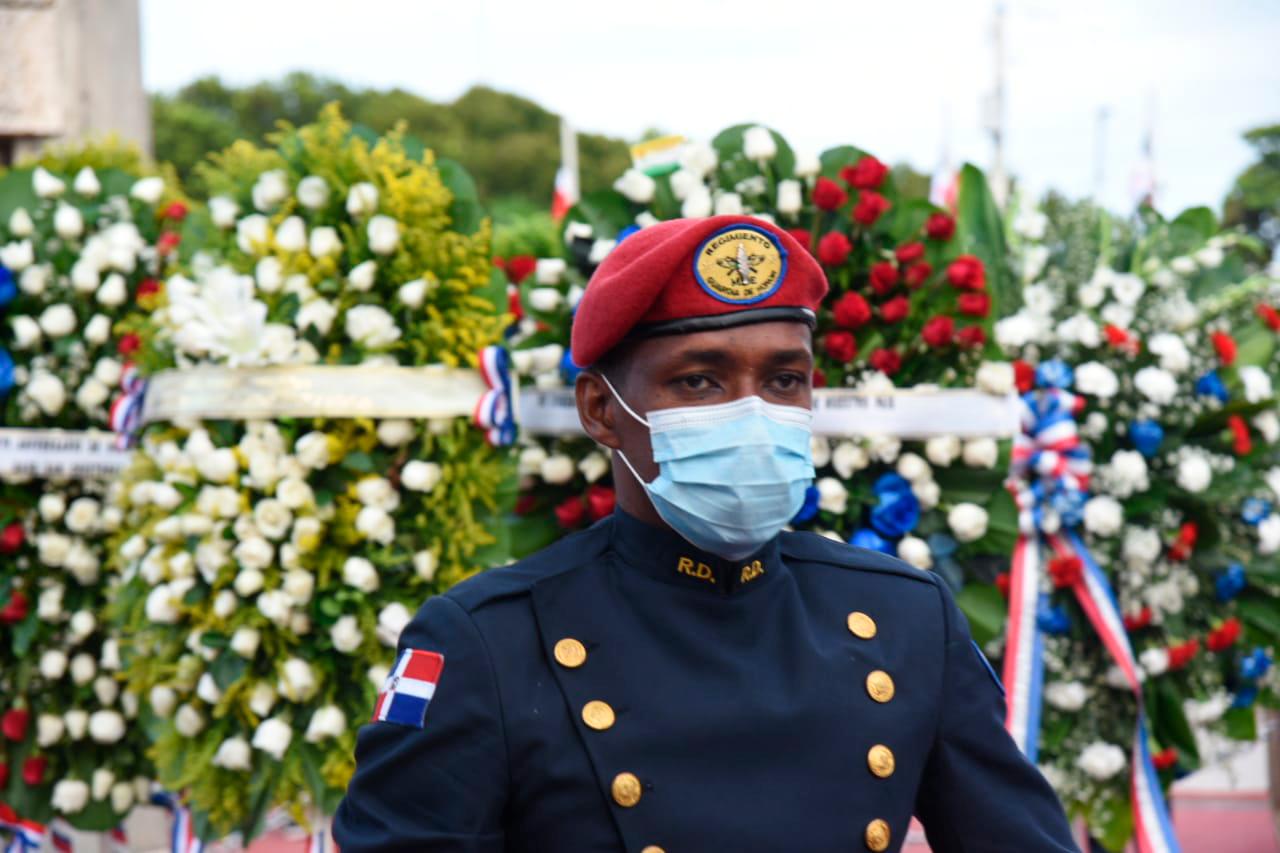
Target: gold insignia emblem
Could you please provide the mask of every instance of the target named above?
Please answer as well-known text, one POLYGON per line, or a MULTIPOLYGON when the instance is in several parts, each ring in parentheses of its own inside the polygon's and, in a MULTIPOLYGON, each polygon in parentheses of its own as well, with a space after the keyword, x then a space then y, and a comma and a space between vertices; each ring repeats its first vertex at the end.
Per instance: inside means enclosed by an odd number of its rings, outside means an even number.
POLYGON ((740 304, 749 304, 763 300, 776 291, 781 284, 786 272, 786 255, 777 238, 763 228, 744 225, 733 226, 714 235, 701 245, 695 257, 695 276, 704 290, 721 301, 740 304))
POLYGON ((873 619, 863 612, 857 611, 850 613, 847 620, 848 628, 852 634, 861 639, 869 639, 874 638, 877 632, 877 626, 873 619))
POLYGON ((614 801, 620 806, 627 808, 633 807, 640 801, 642 794, 642 787, 639 779, 634 774, 627 772, 621 772, 615 777, 611 786, 611 791, 614 801))
POLYGON ((584 645, 578 640, 574 638, 565 638, 558 641, 554 647, 554 657, 559 664, 567 668, 577 668, 584 664, 587 656, 584 645))
POLYGON ((875 853, 880 853, 887 850, 890 844, 891 836, 889 825, 883 819, 875 819, 869 823, 866 830, 865 839, 867 847, 875 853))
POLYGON ((876 776, 882 778, 887 778, 892 775, 896 767, 895 757, 890 749, 883 745, 877 744, 868 751, 868 765, 871 772, 876 776))
POLYGON ((603 731, 612 727, 616 719, 615 713, 610 705, 600 700, 593 700, 586 703, 582 710, 582 717, 586 725, 594 730, 603 731))
POLYGON ((887 673, 881 670, 875 670, 867 675, 866 684, 868 693, 873 700, 880 703, 887 703, 893 698, 895 691, 893 680, 887 673))

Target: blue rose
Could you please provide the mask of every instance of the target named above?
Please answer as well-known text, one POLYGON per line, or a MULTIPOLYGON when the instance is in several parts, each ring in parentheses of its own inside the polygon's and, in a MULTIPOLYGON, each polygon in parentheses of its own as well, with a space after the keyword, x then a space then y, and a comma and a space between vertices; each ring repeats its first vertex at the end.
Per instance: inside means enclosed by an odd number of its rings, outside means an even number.
POLYGON ((1271 658, 1263 648, 1258 647, 1240 662, 1240 675, 1247 680, 1255 680, 1264 676, 1269 669, 1272 662, 1271 658))
POLYGON ((1221 602, 1227 602, 1234 598, 1243 591, 1247 583, 1244 568, 1240 563, 1232 563, 1215 577, 1214 584, 1217 599, 1221 602))
POLYGON ((920 512, 919 501, 912 492, 888 492, 882 495, 878 504, 871 509, 870 518, 872 526, 883 535, 894 538, 898 538, 913 530, 919 522, 920 512))
POLYGON ((1198 378, 1195 387, 1197 394, 1213 397, 1224 403, 1229 400, 1230 394, 1224 382, 1216 371, 1211 371, 1198 378))
POLYGON ((572 385, 582 370, 574 363, 570 349, 566 349, 562 356, 560 364, 560 370, 562 377, 567 384, 572 385))
POLYGON ((1042 600, 1037 610, 1037 625, 1043 633, 1058 636, 1069 634, 1071 626, 1071 620, 1066 608, 1060 605, 1050 606, 1047 601, 1042 600))
POLYGON ((1074 375, 1070 366, 1063 359, 1051 359, 1040 364, 1035 371, 1036 382, 1039 387, 1065 389, 1070 387, 1074 380, 1074 375))
POLYGON ((882 475, 878 478, 873 486, 873 492, 879 497, 883 497, 887 494, 895 494, 912 493, 911 483, 897 473, 890 472, 882 475))
POLYGON ((854 532, 849 541, 854 546, 882 552, 891 556, 896 555, 892 544, 873 530, 862 528, 854 532))
POLYGON ((12 272, 2 265, 0 265, 0 307, 4 307, 13 301, 17 294, 17 289, 12 272))
POLYGON ((0 346, 0 396, 2 396, 10 390, 14 384, 14 362, 9 352, 0 346))
POLYGON ((1257 697, 1258 689, 1256 686, 1248 686, 1237 691, 1232 703, 1232 708, 1248 708, 1252 707, 1257 697))
POLYGON ((616 237, 616 243, 620 244, 622 242, 628 237, 636 233, 642 229, 637 225, 632 224, 624 227, 618 233, 616 237))
POLYGON ((1137 450, 1146 458, 1152 458, 1158 453, 1164 437, 1164 430, 1157 422, 1150 420, 1135 421, 1130 425, 1129 434, 1132 442, 1137 450))
POLYGON ((820 493, 818 489, 815 485, 811 485, 806 488, 803 505, 790 522, 793 525, 804 523, 809 521, 817 515, 819 507, 820 493))
POLYGON ((1248 498, 1242 503, 1241 517, 1248 524, 1256 526, 1270 514, 1272 509, 1272 504, 1268 501, 1258 498, 1248 498))

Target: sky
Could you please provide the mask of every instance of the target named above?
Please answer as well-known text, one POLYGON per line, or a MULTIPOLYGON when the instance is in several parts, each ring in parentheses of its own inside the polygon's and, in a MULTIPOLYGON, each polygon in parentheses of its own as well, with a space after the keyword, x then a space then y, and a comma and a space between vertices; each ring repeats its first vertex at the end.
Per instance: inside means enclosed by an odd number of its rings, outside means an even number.
MULTIPOLYGON (((795 148, 818 152, 835 144, 854 144, 890 162, 907 162, 926 172, 965 160, 989 169, 995 156, 987 119, 996 77, 995 0, 880 0, 647 0, 639 4, 596 0, 466 0, 142 0, 143 80, 150 91, 169 91, 208 73, 240 85, 302 69, 364 86, 401 87, 435 100, 450 101, 477 83, 531 98, 584 130, 635 140, 650 127, 708 140, 723 127, 747 121, 762 123, 782 133, 795 148)), ((1158 207, 1170 213, 1199 203, 1219 207, 1235 176, 1254 159, 1241 133, 1260 124, 1280 122, 1280 5, 1271 0, 1007 0, 1003 5, 1005 167, 1033 194, 1052 188, 1077 196, 1093 195, 1115 210, 1131 210, 1144 137, 1151 132, 1158 207)))

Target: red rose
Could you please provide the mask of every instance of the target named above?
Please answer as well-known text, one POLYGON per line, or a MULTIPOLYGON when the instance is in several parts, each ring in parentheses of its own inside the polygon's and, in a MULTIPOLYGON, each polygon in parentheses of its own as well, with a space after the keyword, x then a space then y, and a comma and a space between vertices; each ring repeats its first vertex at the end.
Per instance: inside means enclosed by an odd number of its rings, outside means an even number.
POLYGON ((153 296, 161 292, 162 284, 158 281, 151 278, 146 278, 140 283, 137 289, 136 296, 140 299, 153 296))
POLYGON ((980 259, 972 255, 961 255, 947 267, 947 277, 951 284, 958 289, 977 291, 985 289, 985 267, 980 259))
POLYGON ((837 232, 831 232, 822 237, 818 245, 817 257, 822 264, 828 266, 839 266, 846 262, 852 249, 852 244, 844 234, 837 232))
MULTIPOLYGON (((0 761, 0 790, 4 789, 8 784, 9 772, 9 767, 6 762, 0 761)), ((0 815, 0 820, 4 819, 7 815, 0 815)))
POLYGON ((902 356, 896 351, 889 348, 880 348, 873 351, 869 357, 868 361, 871 367, 889 376, 893 375, 900 370, 902 363, 902 356))
POLYGON ((1193 638, 1183 643, 1168 648, 1169 661, 1168 666, 1168 671, 1174 671, 1182 668, 1194 658, 1198 652, 1200 645, 1198 639, 1193 638))
POLYGON ((870 286, 879 294, 885 295, 899 282, 899 270, 891 263, 882 261, 872 265, 869 275, 870 286))
POLYGON ((1251 453, 1252 445, 1248 425, 1240 415, 1231 415, 1228 419, 1228 425, 1233 437, 1233 449, 1236 455, 1243 456, 1251 453))
POLYGON ((22 775, 24 782, 31 787, 40 784, 44 778, 48 763, 47 757, 41 756, 34 756, 26 759, 23 764, 22 775))
POLYGON ((523 516, 527 515, 536 509, 537 501, 536 497, 530 493, 526 493, 520 495, 517 499, 513 508, 513 512, 518 516, 523 516))
POLYGON ((18 742, 22 741, 25 737, 30 715, 27 710, 14 708, 6 711, 0 719, 0 730, 5 738, 11 741, 18 742))
POLYGON ((835 323, 842 328, 851 329, 859 328, 871 320, 872 312, 868 303, 862 295, 852 292, 848 292, 841 296, 833 307, 833 312, 835 323))
POLYGON ((823 341, 824 349, 827 355, 834 360, 841 363, 847 363, 853 360, 857 353, 857 346, 855 338, 849 331, 834 331, 826 334, 823 341))
POLYGON ((877 189, 882 183, 890 168, 873 156, 865 155, 855 165, 843 167, 840 172, 840 177, 853 188, 862 189, 877 189))
POLYGON ((1165 770, 1171 768, 1177 763, 1178 755, 1177 749, 1173 747, 1169 747, 1152 756, 1152 763, 1157 770, 1165 770))
POLYGON ((887 323, 893 324, 900 322, 908 316, 910 309, 910 304, 907 298, 899 296, 884 302, 879 309, 881 318, 887 323))
POLYGON ((1020 360, 1015 360, 1013 364, 1015 376, 1015 385, 1020 393, 1026 393, 1034 388, 1035 382, 1035 369, 1027 362, 1020 360))
POLYGON ((511 286, 508 291, 508 313, 512 314, 515 320, 518 321, 524 317, 524 312, 520 297, 519 289, 515 286, 511 286))
POLYGON ((597 521, 612 514, 615 506, 615 492, 611 487, 603 485, 593 485, 588 488, 586 495, 587 508, 591 519, 597 521))
POLYGON ((572 529, 578 527, 584 519, 586 514, 586 506, 582 499, 576 495, 565 500, 554 508, 554 512, 558 524, 565 529, 572 529))
POLYGON ((1053 557, 1049 562, 1048 569, 1055 587, 1060 589, 1073 587, 1083 578, 1083 564, 1080 558, 1074 555, 1053 557))
POLYGON ((1198 539, 1198 528, 1195 522, 1186 522, 1181 525, 1176 541, 1169 547, 1168 553, 1170 558, 1177 561, 1184 561, 1190 558, 1198 539))
POLYGON ((189 211, 186 205, 179 201, 174 201, 167 206, 162 214, 163 218, 181 221, 186 217, 189 211))
POLYGON ((1125 628, 1129 631, 1134 631, 1149 626, 1152 620, 1152 614, 1149 607, 1143 607, 1138 613, 1124 616, 1122 620, 1125 628))
POLYGON ((926 235, 931 239, 942 241, 949 241, 954 234, 956 225, 954 218, 947 214, 939 212, 935 212, 929 216, 925 224, 926 235))
POLYGON ((787 233, 795 239, 799 244, 807 249, 810 247, 812 238, 811 232, 807 229, 799 228, 787 229, 787 233))
POLYGON ((852 215, 854 220, 863 225, 870 227, 891 207, 891 202, 880 194, 870 190, 865 190, 860 195, 852 215))
POLYGON ((505 269, 509 281, 514 284, 519 284, 536 270, 536 258, 526 255, 519 255, 508 258, 505 263, 505 269))
POLYGON ((161 256, 166 256, 170 254, 177 248, 181 241, 181 235, 175 232, 165 232, 160 235, 156 247, 157 253, 161 256))
POLYGON ((835 182, 825 177, 818 177, 813 190, 812 197, 815 206, 824 211, 834 211, 845 205, 848 200, 848 193, 835 182))
POLYGON ((0 608, 0 623, 12 625, 25 619, 29 610, 29 603, 24 593, 20 590, 15 589, 10 592, 10 598, 3 608, 0 608))
POLYGON ((127 356, 132 354, 139 350, 141 346, 141 339, 136 333, 127 333, 121 337, 117 344, 117 350, 120 355, 127 356))
POLYGON ((1009 572, 999 572, 995 578, 995 585, 1002 596, 1007 600, 1010 594, 1011 579, 1009 572))
POLYGON ((954 322, 952 317, 941 315, 932 318, 926 322, 921 332, 922 340, 931 347, 942 347, 951 343, 954 335, 954 322))
POLYGON ((815 388, 822 388, 827 386, 827 379, 825 374, 820 368, 814 368, 811 378, 812 386, 815 388))
POLYGON ((1237 617, 1231 617, 1209 633, 1206 640, 1206 646, 1210 651, 1219 652, 1226 650, 1236 643, 1241 633, 1241 624, 1237 617))
POLYGON ((927 280, 933 271, 932 265, 927 262, 922 261, 911 265, 906 269, 905 276, 905 283, 908 288, 915 289, 923 285, 927 280))
POLYGON ((981 348, 986 342, 986 337, 985 332, 981 326, 970 326, 961 329, 955 334, 956 341, 959 345, 970 348, 981 348))
POLYGON ((895 251, 895 255, 900 264, 907 265, 915 262, 919 260, 923 257, 925 250, 923 243, 916 241, 900 245, 895 251))
POLYGON ((1237 345, 1233 338, 1228 334, 1224 332, 1214 332, 1211 337, 1214 348, 1220 360, 1224 366, 1231 366, 1234 362, 1237 356, 1237 345))
POLYGON ((25 543, 25 533, 21 524, 17 522, 11 522, 0 531, 0 554, 14 554, 25 543))
POLYGON ((979 317, 987 317, 990 312, 990 296, 985 292, 969 292, 958 295, 957 306, 960 313, 968 316, 979 317))
POLYGON ((1256 306, 1255 311, 1260 318, 1265 322, 1268 327, 1274 331, 1280 331, 1280 312, 1265 303, 1261 303, 1256 306))
POLYGON ((493 256, 491 260, 492 266, 500 270, 505 270, 505 260, 500 256, 493 256))

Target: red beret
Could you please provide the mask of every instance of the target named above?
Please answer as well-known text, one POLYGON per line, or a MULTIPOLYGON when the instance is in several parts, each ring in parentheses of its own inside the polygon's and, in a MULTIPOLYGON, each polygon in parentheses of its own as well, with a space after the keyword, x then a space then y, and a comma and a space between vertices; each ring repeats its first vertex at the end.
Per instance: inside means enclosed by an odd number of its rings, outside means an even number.
POLYGON ((617 245, 595 272, 576 310, 572 328, 571 351, 573 360, 579 367, 588 367, 624 340, 725 328, 743 324, 783 320, 815 323, 817 307, 829 288, 821 268, 809 251, 785 231, 765 221, 747 216, 730 215, 665 221, 633 233, 617 245))

